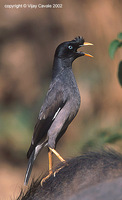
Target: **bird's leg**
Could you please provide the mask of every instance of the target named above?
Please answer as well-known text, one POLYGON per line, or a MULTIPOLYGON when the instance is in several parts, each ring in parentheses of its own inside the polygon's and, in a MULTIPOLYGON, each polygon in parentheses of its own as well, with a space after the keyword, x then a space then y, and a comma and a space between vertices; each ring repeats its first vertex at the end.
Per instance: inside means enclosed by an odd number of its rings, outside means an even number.
MULTIPOLYGON (((53 153, 58 157, 60 161, 67 165, 68 165, 66 162, 60 155, 56 150, 49 147, 48 155, 49 165, 49 174, 41 180, 41 186, 43 186, 43 183, 51 176, 53 172, 52 167, 53 163, 52 165, 53 162, 52 161, 52 153, 53 153)), ((63 166, 59 168, 54 172, 54 178, 55 176, 55 175, 65 166, 63 166)))
POLYGON ((43 186, 43 183, 50 177, 53 172, 52 168, 53 164, 52 159, 52 150, 51 152, 49 148, 48 153, 49 167, 49 174, 41 180, 41 186, 43 186))
POLYGON ((60 161, 65 163, 66 162, 60 155, 56 150, 49 147, 50 151, 51 151, 58 157, 60 161))
POLYGON ((48 155, 49 163, 49 174, 52 174, 53 172, 52 167, 53 169, 53 162, 52 157, 52 153, 49 149, 48 155))
MULTIPOLYGON (((58 157, 60 161, 67 165, 68 165, 66 162, 60 155, 56 150, 49 147, 50 151, 51 151, 58 157)), ((63 166, 59 168, 54 172, 54 176, 55 178, 56 174, 65 166, 63 166)))

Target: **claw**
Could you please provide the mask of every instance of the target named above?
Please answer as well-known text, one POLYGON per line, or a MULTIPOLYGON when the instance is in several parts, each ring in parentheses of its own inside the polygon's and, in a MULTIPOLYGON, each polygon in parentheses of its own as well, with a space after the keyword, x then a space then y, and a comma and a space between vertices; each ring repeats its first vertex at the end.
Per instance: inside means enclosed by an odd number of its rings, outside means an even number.
POLYGON ((64 163, 64 165, 56 170, 55 171, 53 174, 54 176, 55 177, 58 172, 66 166, 68 166, 68 163, 66 161, 62 163, 64 163))
POLYGON ((43 188, 43 183, 46 182, 47 178, 48 180, 52 174, 51 172, 50 174, 49 174, 41 180, 41 185, 43 188))

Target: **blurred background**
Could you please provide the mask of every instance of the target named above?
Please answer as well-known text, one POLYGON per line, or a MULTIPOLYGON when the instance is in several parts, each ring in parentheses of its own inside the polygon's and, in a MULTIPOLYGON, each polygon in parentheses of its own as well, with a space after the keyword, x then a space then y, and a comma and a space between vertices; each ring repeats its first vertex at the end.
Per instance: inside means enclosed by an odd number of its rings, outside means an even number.
MULTIPOLYGON (((31 140, 35 123, 42 103, 46 94, 51 78, 51 73, 54 53, 57 45, 64 41, 70 40, 79 35, 84 37, 85 41, 93 43, 95 46, 84 47, 83 51, 92 54, 94 58, 84 57, 77 59, 73 64, 73 70, 80 90, 82 103, 78 114, 68 129, 66 133, 58 143, 57 149, 64 158, 69 158, 91 150, 98 150, 103 147, 106 148, 112 148, 122 153, 122 89, 118 81, 117 75, 118 71, 118 64, 121 59, 122 51, 120 48, 112 61, 110 58, 108 52, 110 42, 117 37, 118 33, 122 31, 122 0, 99 0, 89 1, 91 0, 79 1, 72 0, 62 1, 58 0, 58 3, 63 5, 63 8, 58 9, 42 9, 17 8, 10 9, 4 8, 5 4, 9 5, 20 4, 40 4, 57 3, 57 1, 37 0, 21 0, 1 0, 0 3, 0 171, 0 199, 8 199, 17 197, 22 187, 27 164, 26 153, 29 147, 31 140)), ((31 177, 37 177, 47 171, 48 167, 47 149, 44 149, 38 157, 35 163, 31 177)), ((54 159, 57 165, 58 159, 54 159)))

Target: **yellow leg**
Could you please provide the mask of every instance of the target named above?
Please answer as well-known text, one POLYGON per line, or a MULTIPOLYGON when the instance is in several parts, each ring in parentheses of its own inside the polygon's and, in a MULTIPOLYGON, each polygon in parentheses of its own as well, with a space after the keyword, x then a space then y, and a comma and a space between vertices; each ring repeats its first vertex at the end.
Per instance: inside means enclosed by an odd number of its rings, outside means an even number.
MULTIPOLYGON (((49 161, 49 174, 41 180, 41 186, 43 186, 43 183, 51 176, 53 172, 52 167, 53 165, 52 162, 53 164, 52 159, 52 153, 54 153, 59 159, 59 160, 67 165, 66 161, 64 160, 56 150, 49 147, 48 157, 49 161)), ((61 167, 54 172, 54 178, 55 176, 55 175, 65 166, 63 166, 61 167)))
MULTIPOLYGON (((60 161, 67 165, 68 165, 65 160, 64 160, 56 150, 49 147, 50 151, 51 151, 58 157, 60 161)), ((54 173, 54 178, 56 175, 65 165, 57 169, 54 173)))
POLYGON ((66 162, 60 155, 56 150, 49 147, 50 151, 51 151, 58 157, 61 162, 66 162))
POLYGON ((53 172, 52 168, 53 164, 52 159, 52 153, 49 148, 48 154, 49 166, 49 174, 41 180, 41 186, 43 186, 43 183, 50 177, 53 172))
POLYGON ((53 168, 52 153, 49 149, 48 155, 49 163, 49 174, 52 174, 53 172, 52 168, 53 168))

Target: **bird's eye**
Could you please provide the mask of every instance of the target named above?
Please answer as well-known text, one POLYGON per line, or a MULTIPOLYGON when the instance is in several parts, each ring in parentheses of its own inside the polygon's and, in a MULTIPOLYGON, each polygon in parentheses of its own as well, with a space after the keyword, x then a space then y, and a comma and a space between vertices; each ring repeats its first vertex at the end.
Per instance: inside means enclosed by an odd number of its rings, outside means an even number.
POLYGON ((73 46, 69 45, 68 47, 70 50, 73 49, 73 46))

